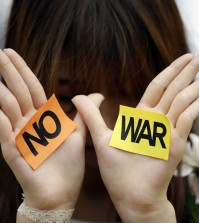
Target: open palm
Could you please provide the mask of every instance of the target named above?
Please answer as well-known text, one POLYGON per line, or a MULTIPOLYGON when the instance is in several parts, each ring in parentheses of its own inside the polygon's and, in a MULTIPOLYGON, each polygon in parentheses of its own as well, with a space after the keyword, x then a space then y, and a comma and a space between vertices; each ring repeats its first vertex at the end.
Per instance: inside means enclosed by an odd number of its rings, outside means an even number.
POLYGON ((77 114, 74 120, 77 123, 78 127, 66 141, 37 169, 33 170, 23 158, 16 146, 15 138, 19 132, 25 125, 28 121, 47 100, 42 86, 23 60, 16 52, 10 49, 0 51, 0 71, 5 81, 7 86, 0 82, 0 103, 1 107, 0 114, 0 139, 2 152, 6 161, 11 168, 22 187, 25 195, 27 205, 41 209, 67 208, 66 209, 74 207, 77 198, 80 190, 84 174, 84 155, 85 133, 85 126, 79 114, 77 114))
POLYGON ((199 116, 199 80, 191 84, 199 69, 199 57, 194 58, 190 53, 179 58, 163 71, 150 83, 137 107, 137 108, 161 113, 167 116, 171 125, 171 147, 168 161, 153 158, 126 152, 108 146, 112 134, 112 130, 108 129, 99 110, 89 98, 85 96, 76 96, 73 101, 89 129, 93 140, 98 160, 98 162, 102 178, 111 197, 123 221, 133 222, 126 217, 128 212, 135 210, 147 212, 148 209, 157 210, 164 207, 167 202, 167 198, 166 194, 168 186, 175 169, 182 158, 186 141, 194 120, 199 116))

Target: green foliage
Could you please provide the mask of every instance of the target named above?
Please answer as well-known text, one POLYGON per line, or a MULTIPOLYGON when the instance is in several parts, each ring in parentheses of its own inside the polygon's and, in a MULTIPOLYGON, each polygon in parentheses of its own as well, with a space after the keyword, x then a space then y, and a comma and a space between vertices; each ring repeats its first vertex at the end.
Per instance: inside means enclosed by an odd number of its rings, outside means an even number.
POLYGON ((186 206, 185 206, 187 214, 188 214, 191 220, 191 223, 199 223, 199 204, 196 205, 195 200, 195 196, 193 194, 189 193, 188 192, 186 199, 186 206))
POLYGON ((199 177, 199 168, 195 168, 195 171, 194 171, 197 177, 199 177))

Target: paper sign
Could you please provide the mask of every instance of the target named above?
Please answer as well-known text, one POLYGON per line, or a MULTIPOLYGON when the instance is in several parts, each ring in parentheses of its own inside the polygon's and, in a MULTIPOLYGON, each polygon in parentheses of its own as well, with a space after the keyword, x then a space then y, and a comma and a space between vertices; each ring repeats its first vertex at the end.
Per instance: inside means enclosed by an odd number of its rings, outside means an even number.
POLYGON ((161 114, 149 111, 137 109, 120 105, 120 110, 118 118, 109 145, 116 148, 126 151, 153 157, 168 160, 169 155, 170 143, 170 125, 169 121, 166 116, 161 114))
POLYGON ((73 132, 76 127, 76 123, 71 120, 67 117, 62 109, 59 104, 55 96, 53 95, 35 114, 28 122, 24 128, 20 131, 16 138, 16 143, 21 153, 25 159, 33 169, 36 169, 52 152, 56 150, 63 141, 73 132))

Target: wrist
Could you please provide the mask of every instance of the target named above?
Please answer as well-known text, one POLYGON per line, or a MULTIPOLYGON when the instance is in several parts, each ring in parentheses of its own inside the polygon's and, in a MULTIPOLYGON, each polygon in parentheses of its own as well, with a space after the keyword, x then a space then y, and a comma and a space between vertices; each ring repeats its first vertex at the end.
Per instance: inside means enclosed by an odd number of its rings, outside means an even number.
POLYGON ((155 204, 135 206, 131 207, 127 205, 127 206, 118 207, 118 212, 122 220, 122 222, 127 223, 129 222, 134 223, 146 223, 144 222, 151 223, 168 223, 168 222, 172 223, 176 223, 176 217, 174 207, 168 200, 163 202, 159 202, 155 204))
POLYGON ((68 196, 60 196, 55 194, 52 196, 48 196, 48 195, 44 193, 43 195, 39 194, 41 195, 24 194, 24 203, 29 207, 41 210, 66 210, 73 209, 75 206, 76 201, 73 200, 75 199, 70 199, 70 197, 68 196))

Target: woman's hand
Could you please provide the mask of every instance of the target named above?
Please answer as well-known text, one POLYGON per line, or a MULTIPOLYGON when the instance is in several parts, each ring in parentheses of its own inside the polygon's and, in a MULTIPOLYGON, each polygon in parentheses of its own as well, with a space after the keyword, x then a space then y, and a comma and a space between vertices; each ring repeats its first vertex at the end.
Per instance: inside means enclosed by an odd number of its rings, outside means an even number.
POLYGON ((102 178, 111 197, 123 221, 126 222, 175 222, 175 214, 172 206, 167 200, 166 196, 168 185, 173 175, 174 171, 182 158, 184 151, 186 141, 194 120, 199 116, 199 80, 191 84, 199 69, 199 57, 193 57, 190 53, 179 58, 163 71, 150 83, 137 108, 161 113, 167 116, 171 125, 171 147, 168 161, 126 152, 113 148, 108 146, 112 133, 107 127, 101 115, 99 110, 95 105, 92 100, 85 96, 77 96, 72 100, 84 120, 90 131, 95 148, 102 178))
POLYGON ((7 87, 0 81, 0 139, 3 156, 15 175, 21 185, 25 195, 26 205, 40 209, 70 209, 74 207, 80 190, 84 174, 84 169, 85 161, 84 157, 85 131, 85 126, 79 114, 77 114, 74 120, 78 126, 76 130, 70 136, 51 156, 34 171, 23 158, 16 146, 15 139, 20 130, 24 127, 27 122, 47 100, 42 86, 23 60, 16 52, 10 49, 6 49, 4 52, 0 50, 0 71, 6 83, 7 87))

